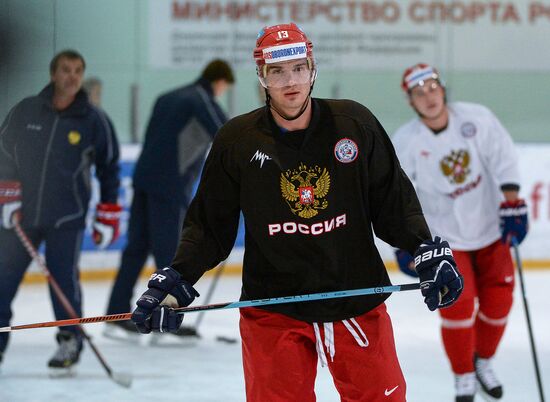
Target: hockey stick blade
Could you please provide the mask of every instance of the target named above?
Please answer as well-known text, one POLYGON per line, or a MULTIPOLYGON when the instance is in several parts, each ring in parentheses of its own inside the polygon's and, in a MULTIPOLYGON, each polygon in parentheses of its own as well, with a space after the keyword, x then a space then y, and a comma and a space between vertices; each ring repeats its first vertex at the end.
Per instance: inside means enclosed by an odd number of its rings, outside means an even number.
MULTIPOLYGON (((348 290, 301 295, 251 300, 195 306, 184 307, 173 309, 179 314, 210 310, 228 309, 254 307, 269 305, 292 303, 348 297, 367 295, 393 293, 420 289, 420 283, 412 283, 410 284, 396 285, 348 290)), ((0 327, 0 332, 10 332, 16 330, 51 327, 57 327, 86 324, 111 321, 121 321, 131 319, 132 313, 117 314, 92 317, 69 319, 12 326, 4 327, 0 327)))
MULTIPOLYGON (((78 315, 71 303, 64 293, 60 286, 53 276, 40 255, 17 220, 16 220, 14 229, 18 238, 31 257, 38 265, 41 271, 42 271, 55 295, 65 311, 72 319, 78 319, 78 315)), ((105 371, 111 380, 124 387, 130 387, 131 381, 125 376, 115 377, 112 369, 100 351, 82 326, 78 326, 78 329, 105 371)))
POLYGON ((118 372, 117 373, 113 372, 111 376, 112 380, 121 386, 125 388, 130 388, 132 383, 133 379, 132 375, 128 373, 124 373, 118 372))

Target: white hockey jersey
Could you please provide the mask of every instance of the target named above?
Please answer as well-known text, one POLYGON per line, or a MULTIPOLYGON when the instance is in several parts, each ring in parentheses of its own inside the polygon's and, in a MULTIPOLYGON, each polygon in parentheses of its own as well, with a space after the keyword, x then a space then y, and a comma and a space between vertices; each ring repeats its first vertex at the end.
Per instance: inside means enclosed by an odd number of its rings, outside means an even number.
POLYGON ((417 118, 400 127, 392 138, 398 156, 403 169, 415 185, 427 221, 433 236, 437 235, 449 241, 451 248, 464 251, 476 250, 485 247, 500 238, 498 207, 503 198, 500 188, 501 184, 519 184, 519 176, 517 152, 509 134, 490 110, 483 106, 476 104, 458 102, 449 104, 449 120, 447 128, 436 135, 417 118))

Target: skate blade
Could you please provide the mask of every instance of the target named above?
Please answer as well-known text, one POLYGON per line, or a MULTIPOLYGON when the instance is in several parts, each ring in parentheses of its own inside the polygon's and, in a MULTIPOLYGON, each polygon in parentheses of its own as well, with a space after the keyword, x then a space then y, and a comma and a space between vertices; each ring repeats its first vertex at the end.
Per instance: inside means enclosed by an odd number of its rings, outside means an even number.
POLYGON ((77 373, 75 367, 73 366, 69 366, 71 367, 59 368, 55 368, 49 367, 49 377, 53 379, 70 378, 75 377, 77 373))
POLYGON ((119 328, 115 326, 107 326, 103 331, 103 336, 110 339, 121 341, 133 344, 139 344, 142 337, 142 335, 138 333, 132 333, 123 329, 119 328))
POLYGON ((497 402, 503 399, 501 398, 495 398, 483 391, 483 390, 480 386, 479 388, 479 392, 478 392, 484 401, 489 402, 497 402))

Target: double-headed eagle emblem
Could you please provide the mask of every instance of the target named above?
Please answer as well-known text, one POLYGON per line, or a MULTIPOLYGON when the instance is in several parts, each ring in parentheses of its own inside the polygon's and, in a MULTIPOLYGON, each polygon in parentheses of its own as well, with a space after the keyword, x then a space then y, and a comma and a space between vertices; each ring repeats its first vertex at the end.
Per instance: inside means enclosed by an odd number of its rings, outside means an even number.
POLYGON ((318 214, 318 210, 327 208, 328 202, 325 198, 329 192, 330 184, 330 177, 326 168, 321 169, 319 166, 309 168, 302 163, 298 168, 293 170, 288 170, 281 174, 280 184, 282 196, 285 200, 293 213, 303 218, 312 218, 318 214))
POLYGON ((452 184, 460 184, 464 182, 471 171, 468 167, 470 163, 470 158, 469 154, 467 150, 460 150, 456 151, 452 150, 450 155, 445 156, 440 162, 440 166, 442 171, 452 184))

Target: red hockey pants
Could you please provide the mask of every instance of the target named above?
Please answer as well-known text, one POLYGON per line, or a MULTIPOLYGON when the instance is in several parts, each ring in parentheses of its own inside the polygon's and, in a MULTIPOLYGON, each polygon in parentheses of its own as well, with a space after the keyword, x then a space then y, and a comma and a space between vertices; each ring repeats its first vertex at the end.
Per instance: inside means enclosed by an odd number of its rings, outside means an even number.
POLYGON ((373 310, 355 318, 332 323, 309 323, 293 319, 287 316, 255 308, 241 309, 240 329, 242 340, 242 349, 247 402, 312 402, 316 400, 314 389, 318 358, 322 364, 327 364, 342 402, 358 401, 367 402, 405 402, 406 384, 397 358, 391 321, 386 311, 386 306, 382 304, 373 310))
POLYGON ((512 305, 514 282, 514 270, 509 247, 498 241, 482 249, 474 251, 452 251, 458 267, 464 278, 464 289, 462 294, 455 304, 448 308, 441 309, 440 314, 442 318, 442 336, 445 349, 454 373, 461 374, 474 371, 473 359, 475 353, 483 358, 488 358, 494 355, 505 329, 508 315, 512 305))

